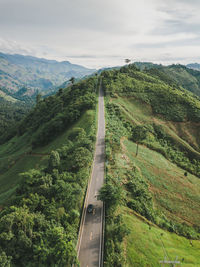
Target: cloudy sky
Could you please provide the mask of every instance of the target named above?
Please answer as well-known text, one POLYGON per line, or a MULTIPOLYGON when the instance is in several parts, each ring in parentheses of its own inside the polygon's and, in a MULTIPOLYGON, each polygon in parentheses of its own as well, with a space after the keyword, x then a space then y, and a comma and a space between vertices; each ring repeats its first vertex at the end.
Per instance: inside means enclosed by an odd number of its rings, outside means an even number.
POLYGON ((166 64, 175 63, 179 63, 200 62, 200 18, 199 14, 200 6, 200 0, 106 0, 0 0, 0 52, 17 53, 59 60, 68 60, 73 63, 81 64, 88 67, 96 68, 105 66, 124 65, 124 58, 129 58, 133 61, 149 61, 166 64))

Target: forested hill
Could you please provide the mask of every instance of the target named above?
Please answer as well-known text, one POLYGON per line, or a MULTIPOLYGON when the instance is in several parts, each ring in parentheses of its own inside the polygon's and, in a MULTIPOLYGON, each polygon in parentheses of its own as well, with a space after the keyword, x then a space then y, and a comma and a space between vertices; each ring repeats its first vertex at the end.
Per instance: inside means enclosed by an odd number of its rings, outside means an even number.
POLYGON ((83 202, 92 163, 96 130, 96 107, 97 99, 98 77, 94 76, 64 89, 60 89, 56 95, 47 97, 43 100, 38 97, 36 106, 21 122, 16 130, 16 134, 8 141, 0 146, 0 266, 70 266, 78 264, 76 249, 77 236, 83 202))
POLYGON ((9 140, 0 146, 0 266, 71 266, 78 263, 75 249, 82 205, 91 169, 96 132, 96 118, 97 90, 100 78, 105 95, 106 133, 106 182, 97 196, 106 203, 105 256, 104 261, 107 266, 158 266, 165 252, 172 259, 181 254, 181 262, 193 266, 200 265, 199 253, 200 243, 200 198, 200 102, 198 97, 185 89, 168 74, 162 71, 158 73, 146 68, 140 70, 133 64, 121 68, 102 71, 99 75, 88 78, 58 91, 55 95, 42 99, 37 96, 37 104, 20 123, 9 140))
POLYGON ((5 53, 0 53, 0 87, 6 88, 10 91, 17 91, 24 86, 31 89, 37 89, 40 91, 45 91, 53 87, 58 86, 73 76, 79 78, 84 76, 89 75, 95 71, 93 69, 89 69, 79 65, 73 64, 67 61, 59 62, 55 60, 50 60, 38 58, 30 56, 3 54, 5 53))
POLYGON ((13 134, 13 132, 16 132, 17 123, 23 119, 31 109, 31 105, 27 105, 27 104, 21 101, 13 100, 16 102, 11 102, 0 96, 0 143, 4 142, 4 141, 9 139, 9 136, 13 134))
POLYGON ((199 197, 200 192, 200 102, 197 97, 172 81, 162 69, 160 75, 151 74, 146 68, 142 72, 132 64, 119 69, 102 72, 102 85, 105 92, 106 126, 106 183, 100 191, 100 199, 105 201, 106 205, 105 266, 160 266, 159 261, 166 255, 169 260, 181 255, 179 259, 184 266, 200 266, 200 259, 198 253, 200 246, 200 201, 199 197))
POLYGON ((148 74, 162 80, 168 84, 173 85, 176 87, 180 86, 189 91, 197 95, 198 96, 200 96, 200 71, 195 68, 194 69, 189 65, 186 66, 182 65, 176 65, 164 66, 146 62, 136 62, 135 64, 140 70, 144 70, 148 74))
POLYGON ((9 137, 16 133, 17 124, 25 117, 34 105, 35 103, 36 94, 32 94, 32 98, 25 94, 27 88, 23 88, 16 93, 12 93, 5 89, 0 88, 0 143, 4 142, 4 141, 9 139, 9 137))

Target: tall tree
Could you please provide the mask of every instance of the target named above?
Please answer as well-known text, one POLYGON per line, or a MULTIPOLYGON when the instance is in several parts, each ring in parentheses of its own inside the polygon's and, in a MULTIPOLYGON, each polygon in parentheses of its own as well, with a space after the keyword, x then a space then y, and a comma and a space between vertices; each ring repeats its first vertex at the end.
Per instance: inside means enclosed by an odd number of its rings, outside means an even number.
POLYGON ((48 164, 49 166, 48 167, 49 171, 51 171, 55 168, 58 168, 60 164, 60 157, 58 152, 56 151, 52 151, 50 155, 49 161, 48 164))
POLYGON ((147 129, 143 126, 137 125, 139 126, 137 126, 133 129, 132 136, 133 140, 135 141, 137 145, 136 150, 136 156, 138 155, 139 147, 139 143, 143 141, 147 136, 147 129))
POLYGON ((104 184, 102 188, 101 188, 99 192, 98 199, 105 202, 107 207, 110 209, 112 209, 116 208, 117 205, 122 201, 123 197, 123 190, 121 186, 119 185, 114 185, 110 183, 106 183, 108 184, 104 184))

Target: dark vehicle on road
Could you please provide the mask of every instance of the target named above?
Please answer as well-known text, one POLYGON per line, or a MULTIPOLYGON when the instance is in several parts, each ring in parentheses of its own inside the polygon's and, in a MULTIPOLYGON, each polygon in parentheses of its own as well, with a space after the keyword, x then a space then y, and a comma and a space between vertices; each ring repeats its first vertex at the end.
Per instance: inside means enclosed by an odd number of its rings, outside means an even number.
POLYGON ((92 213, 94 208, 95 207, 91 204, 89 204, 87 208, 87 211, 88 213, 92 213))

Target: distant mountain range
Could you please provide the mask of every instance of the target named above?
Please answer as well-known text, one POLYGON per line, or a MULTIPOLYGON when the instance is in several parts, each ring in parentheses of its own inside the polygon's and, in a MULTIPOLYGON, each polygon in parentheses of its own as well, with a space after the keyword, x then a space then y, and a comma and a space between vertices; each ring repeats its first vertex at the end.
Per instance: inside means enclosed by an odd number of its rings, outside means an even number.
POLYGON ((6 89, 11 92, 15 91, 15 92, 24 87, 31 89, 42 91, 45 91, 58 86, 73 76, 76 78, 78 78, 92 74, 96 70, 92 69, 89 69, 79 65, 73 64, 67 61, 59 62, 55 60, 50 60, 29 56, 17 55, 19 54, 12 55, 8 54, 0 53, 0 87, 6 89))
POLYGON ((185 65, 189 68, 196 70, 200 70, 200 64, 198 63, 193 63, 185 65))

